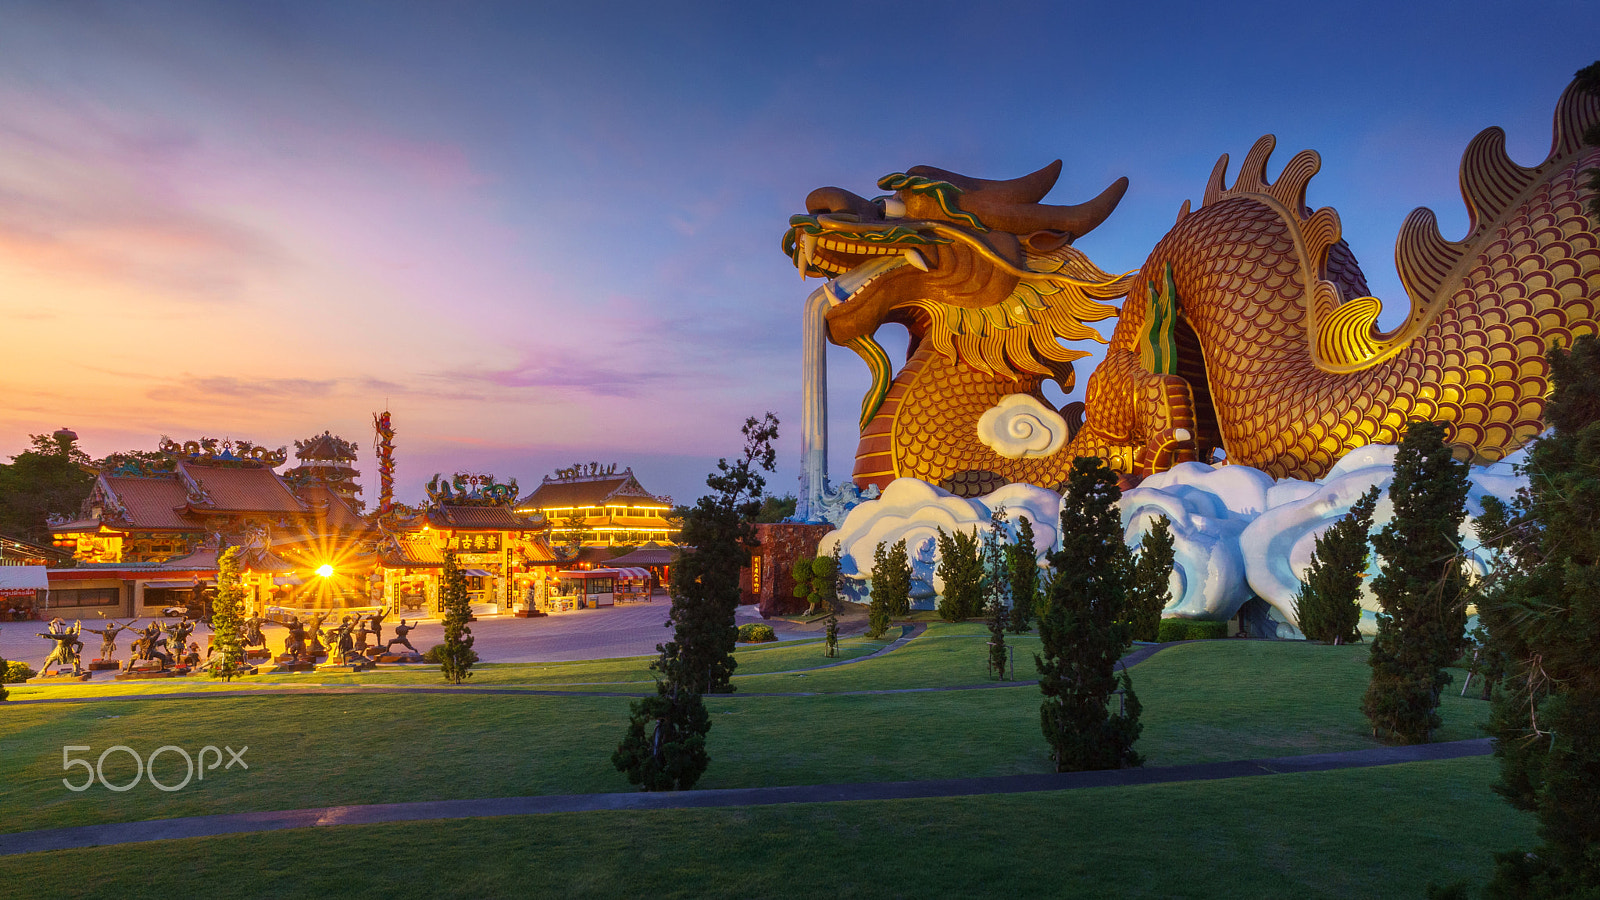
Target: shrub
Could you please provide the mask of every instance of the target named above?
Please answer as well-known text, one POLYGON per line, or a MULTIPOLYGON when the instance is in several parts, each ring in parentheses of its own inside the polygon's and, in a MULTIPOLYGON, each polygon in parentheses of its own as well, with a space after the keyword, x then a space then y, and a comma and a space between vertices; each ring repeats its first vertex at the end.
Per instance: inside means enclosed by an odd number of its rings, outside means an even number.
POLYGON ((21 683, 36 676, 37 672, 23 661, 9 661, 5 671, 3 679, 5 683, 21 683))
POLYGON ((742 643, 758 643, 769 642, 777 640, 774 630, 771 626, 760 623, 746 623, 738 628, 738 641, 742 643))
MULTIPOLYGON (((446 649, 443 643, 434 645, 423 654, 422 658, 425 663, 442 664, 443 659, 443 655, 446 649)), ((479 658, 475 651, 469 650, 470 662, 475 663, 479 661, 479 658)))
POLYGON ((831 611, 837 598, 837 585, 838 563, 832 556, 820 556, 811 561, 811 590, 807 598, 813 609, 820 611, 831 611))
POLYGON ((1190 620, 1186 639, 1193 640, 1206 640, 1226 638, 1228 623, 1224 621, 1206 621, 1190 620))

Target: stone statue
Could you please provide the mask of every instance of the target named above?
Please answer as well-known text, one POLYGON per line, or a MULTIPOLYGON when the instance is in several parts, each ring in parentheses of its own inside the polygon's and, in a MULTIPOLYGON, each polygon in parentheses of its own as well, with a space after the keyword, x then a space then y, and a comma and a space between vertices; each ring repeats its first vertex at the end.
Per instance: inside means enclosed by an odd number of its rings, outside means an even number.
POLYGON ((392 612, 392 607, 386 605, 378 612, 367 616, 366 633, 372 635, 374 647, 384 643, 381 634, 383 621, 392 612))
POLYGON ((160 663, 159 668, 163 670, 173 665, 173 656, 166 650, 167 637, 159 623, 151 622, 144 629, 137 632, 139 636, 133 641, 130 658, 122 671, 131 672, 135 667, 136 663, 154 660, 160 663))
POLYGON ((253 614, 244 621, 243 645, 247 648, 257 647, 265 649, 267 643, 262 628, 263 621, 259 615, 253 614))

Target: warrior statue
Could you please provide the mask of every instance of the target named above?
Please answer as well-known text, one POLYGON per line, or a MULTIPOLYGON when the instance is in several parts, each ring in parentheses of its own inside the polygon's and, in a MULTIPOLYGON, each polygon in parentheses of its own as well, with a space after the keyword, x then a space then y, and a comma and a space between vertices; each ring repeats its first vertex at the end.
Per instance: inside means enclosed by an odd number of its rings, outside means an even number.
POLYGON ((112 620, 102 629, 83 629, 102 636, 102 647, 98 658, 103 661, 109 661, 113 659, 117 648, 116 637, 122 630, 132 630, 131 623, 121 623, 112 620))
POLYGON ((394 644, 399 643, 406 647, 414 653, 419 651, 409 642, 408 635, 415 628, 415 624, 408 624, 403 617, 400 622, 395 628, 395 637, 385 644, 384 649, 386 653, 394 644))
POLYGON ((76 621, 70 629, 64 629, 64 620, 57 618, 52 620, 46 633, 37 633, 40 637, 55 641, 56 645, 52 650, 41 668, 41 673, 53 666, 71 666, 73 676, 81 674, 80 659, 82 644, 79 636, 82 630, 82 621, 76 621))

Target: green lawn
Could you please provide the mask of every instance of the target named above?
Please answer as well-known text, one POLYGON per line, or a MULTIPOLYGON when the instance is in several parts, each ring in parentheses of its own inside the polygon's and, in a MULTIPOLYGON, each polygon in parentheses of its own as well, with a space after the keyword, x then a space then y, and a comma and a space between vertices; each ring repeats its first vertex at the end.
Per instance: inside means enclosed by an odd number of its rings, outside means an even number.
POLYGON ((1003 796, 646 812, 607 812, 297 830, 0 858, 0 884, 7 896, 138 898, 213 894, 224 885, 229 897, 722 897, 1198 897, 1265 898, 1421 897, 1428 882, 1487 879, 1493 850, 1532 845, 1532 822, 1489 792, 1494 762, 1480 758, 1369 769, 1194 783, 1003 796))
MULTIPOLYGON (((629 701, 620 698, 418 694, 318 695, 309 692, 288 696, 7 706, 0 718, 0 831, 46 827, 223 812, 398 801, 629 790, 608 759, 625 726, 629 701), (165 794, 145 784, 123 794, 100 788, 74 794, 62 787, 62 746, 89 745, 91 759, 117 743, 147 754, 158 747, 249 746, 250 771, 220 772, 181 791, 165 794)), ((1039 733, 1037 688, 1028 686, 931 692, 780 697, 726 696, 707 699, 715 724, 708 741, 713 760, 702 787, 732 787, 975 776, 1049 771, 1046 747, 1039 733)), ((1153 766, 1374 747, 1357 705, 1366 678, 1365 647, 1321 647, 1292 643, 1217 641, 1170 648, 1133 670, 1136 689, 1145 705, 1145 731, 1138 745, 1153 766)), ((879 680, 887 687, 983 682, 963 673, 982 666, 985 634, 977 625, 934 625, 927 634, 890 655, 806 676, 757 676, 739 681, 740 690, 860 690, 879 680)), ((1473 737, 1488 705, 1447 697, 1445 739, 1473 737)), ((781 666, 805 648, 773 648, 743 655, 753 663, 781 666)), ((107 779, 119 784, 132 776, 132 760, 118 753, 106 759, 107 779)), ((165 783, 182 779, 180 758, 163 756, 158 773, 165 783)))

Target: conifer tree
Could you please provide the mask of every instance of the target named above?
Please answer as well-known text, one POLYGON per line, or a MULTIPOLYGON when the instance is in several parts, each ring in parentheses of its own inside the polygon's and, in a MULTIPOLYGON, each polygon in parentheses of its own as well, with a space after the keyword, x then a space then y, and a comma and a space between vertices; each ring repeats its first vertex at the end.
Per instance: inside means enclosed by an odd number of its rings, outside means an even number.
POLYGON ((1295 602, 1299 628, 1307 639, 1336 645, 1360 641, 1359 626, 1361 614, 1360 599, 1361 582, 1366 570, 1369 551, 1368 535, 1381 490, 1375 485, 1353 504, 1347 514, 1317 538, 1309 569, 1295 602))
POLYGON ((446 681, 458 685, 471 676, 470 668, 479 658, 472 648, 475 640, 468 623, 471 615, 464 573, 458 568, 456 552, 447 550, 444 555, 444 564, 440 588, 444 639, 439 655, 442 673, 446 681))
POLYGON ((242 638, 244 595, 240 582, 239 563, 240 547, 229 547, 218 558, 217 592, 212 604, 211 675, 228 681, 241 671, 244 658, 244 647, 242 638))
POLYGON ((674 631, 673 640, 661 646, 662 660, 677 660, 683 687, 694 693, 732 693, 731 677, 737 664, 732 655, 737 641, 735 614, 740 597, 739 576, 755 543, 753 521, 760 511, 765 480, 758 470, 773 471, 775 460, 773 444, 778 435, 778 419, 768 412, 763 419, 748 418, 742 430, 746 442, 743 456, 732 463, 720 458, 717 471, 706 478, 711 491, 684 512, 680 541, 693 551, 680 554, 672 572, 673 602, 669 618, 674 631))
POLYGON ((838 618, 836 613, 831 612, 825 622, 826 626, 825 635, 825 655, 830 658, 838 656, 838 618))
POLYGON ((970 533, 957 529, 952 535, 940 528, 936 534, 940 557, 936 570, 944 585, 943 596, 938 608, 941 617, 949 621, 960 621, 979 615, 983 606, 983 563, 980 542, 975 529, 970 533))
POLYGON ((1134 564, 1130 593, 1130 621, 1132 640, 1157 641, 1162 611, 1171 603, 1170 585, 1174 562, 1174 541, 1168 517, 1160 515, 1141 539, 1140 551, 1134 564))
POLYGON ((912 580, 912 570, 905 540, 903 539, 890 546, 880 559, 876 550, 871 589, 874 599, 882 595, 887 617, 908 615, 910 611, 910 592, 912 580))
POLYGON ((1031 618, 1038 599, 1039 587, 1039 572, 1034 532, 1031 520, 1028 516, 1018 515, 1017 539, 1006 547, 1006 564, 1010 583, 1011 609, 1008 618, 1009 630, 1018 634, 1029 631, 1031 618))
POLYGON ((1373 673, 1362 706, 1377 738, 1389 743, 1426 743, 1442 721, 1437 713, 1441 692, 1451 679, 1445 668, 1458 657, 1464 645, 1466 580, 1459 555, 1460 533, 1468 487, 1466 463, 1455 460, 1445 440, 1446 425, 1413 419, 1400 445, 1389 494, 1396 516, 1371 542, 1384 561, 1372 587, 1381 609, 1369 661, 1373 673))
POLYGON ((1012 603, 1007 552, 1011 545, 1007 539, 1008 517, 1004 506, 997 506, 991 513, 990 528, 983 535, 981 549, 983 568, 982 586, 990 638, 988 642, 989 666, 1000 678, 1004 678, 1007 656, 1005 638, 1009 609, 1012 603))
POLYGON ((890 587, 888 583, 890 562, 886 542, 879 542, 874 552, 874 565, 872 583, 870 591, 869 615, 867 637, 875 639, 881 637, 887 630, 890 624, 889 599, 890 587))
POLYGON ((8 691, 5 685, 9 671, 9 662, 0 654, 0 702, 5 701, 8 697, 8 691))
POLYGON ((1141 766, 1143 757, 1132 749, 1142 727, 1138 721, 1141 708, 1126 670, 1119 675, 1114 671, 1122 653, 1130 642, 1127 603, 1131 566, 1117 505, 1120 495, 1115 474, 1099 458, 1078 458, 1074 463, 1063 499, 1060 530, 1063 548, 1050 556, 1054 577, 1038 612, 1042 653, 1035 656, 1042 692, 1041 725, 1058 772, 1141 766), (1124 693, 1126 712, 1110 713, 1109 696, 1120 686, 1124 693))
POLYGON ((795 559, 791 568, 791 573, 794 580, 792 595, 797 599, 806 600, 809 604, 812 591, 812 558, 802 556, 795 559))
POLYGON ((1490 728, 1500 765, 1500 782, 1494 786, 1514 807, 1536 813, 1541 844, 1530 853, 1520 850, 1498 853, 1496 870, 1485 897, 1539 898, 1600 896, 1600 714, 1600 658, 1595 651, 1595 635, 1600 633, 1600 341, 1585 335, 1568 352, 1557 348, 1548 354, 1554 389, 1544 412, 1549 431, 1534 444, 1523 469, 1531 484, 1508 517, 1500 510, 1500 529, 1486 531, 1480 518, 1480 534, 1503 551, 1499 566, 1507 572, 1479 602, 1480 620, 1489 630, 1491 655, 1502 654, 1509 664, 1495 696, 1490 728))
POLYGON ((832 611, 837 597, 837 562, 832 556, 819 556, 811 561, 812 576, 808 601, 815 612, 832 611))
POLYGON ((742 430, 746 443, 743 457, 730 464, 725 458, 718 461, 718 472, 708 476, 707 483, 712 490, 684 513, 682 539, 694 552, 680 554, 672 572, 673 602, 669 623, 674 627, 674 640, 658 645, 659 657, 651 666, 656 675, 657 695, 632 702, 629 728, 612 757, 613 765, 646 791, 691 789, 710 763, 705 741, 712 724, 702 698, 704 692, 733 692, 730 678, 737 664, 732 655, 738 633, 733 621, 739 597, 739 573, 754 537, 752 524, 761 511, 764 479, 757 470, 773 471, 779 421, 769 412, 762 419, 748 418, 742 430))

